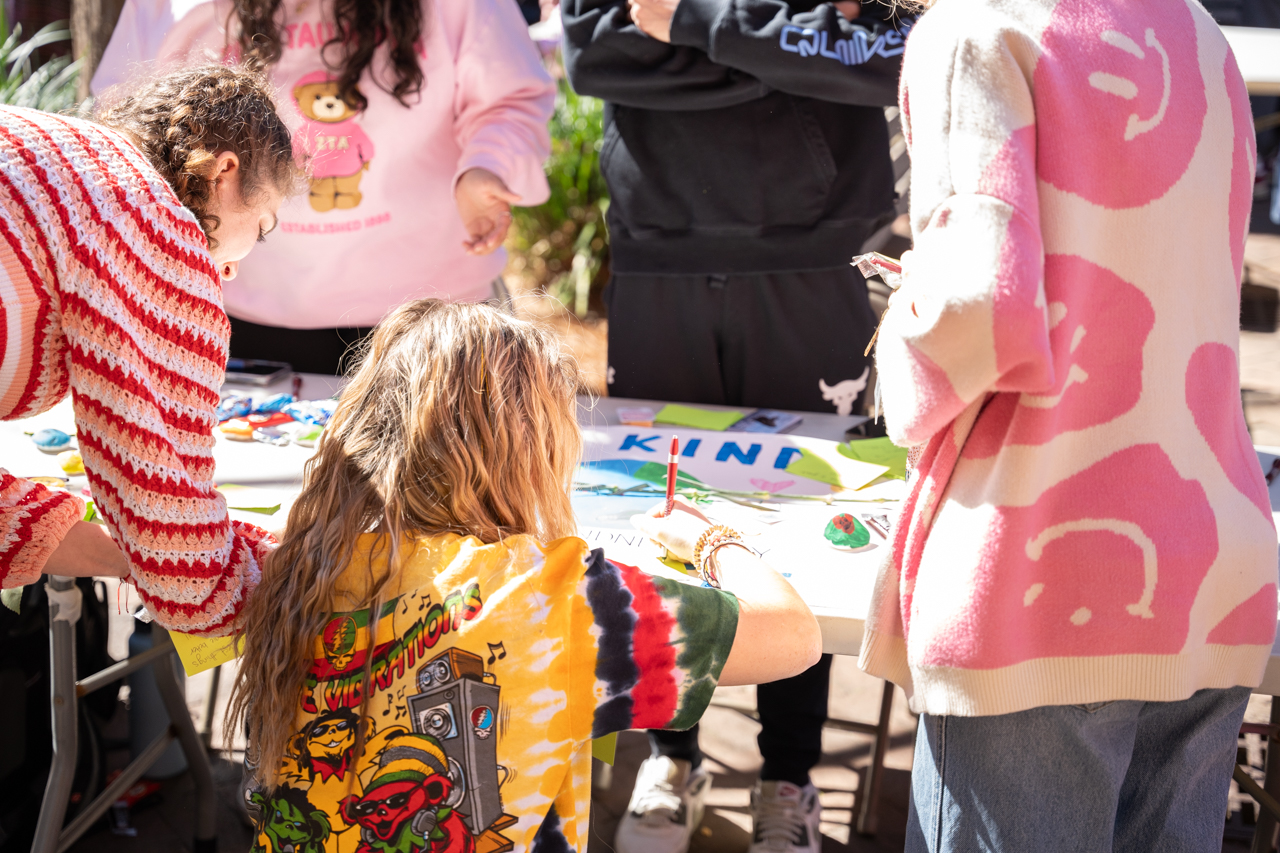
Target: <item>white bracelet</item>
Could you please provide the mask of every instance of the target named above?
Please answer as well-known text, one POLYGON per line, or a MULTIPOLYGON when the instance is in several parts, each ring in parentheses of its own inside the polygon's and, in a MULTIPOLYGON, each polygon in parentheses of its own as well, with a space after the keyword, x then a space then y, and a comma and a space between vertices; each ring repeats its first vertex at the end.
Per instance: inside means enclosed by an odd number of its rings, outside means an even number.
POLYGON ((725 540, 714 545, 703 557, 703 579, 711 586, 717 589, 722 588, 719 578, 712 565, 712 559, 721 548, 732 545, 738 546, 759 558, 762 554, 739 540, 725 540))

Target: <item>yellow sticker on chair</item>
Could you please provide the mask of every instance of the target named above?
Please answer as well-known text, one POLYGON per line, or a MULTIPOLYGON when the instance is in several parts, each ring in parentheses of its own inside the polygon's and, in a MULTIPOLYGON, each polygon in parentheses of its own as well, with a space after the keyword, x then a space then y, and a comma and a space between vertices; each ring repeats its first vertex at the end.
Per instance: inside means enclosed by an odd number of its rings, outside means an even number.
POLYGON ((192 676, 235 659, 243 649, 243 635, 210 638, 171 632, 170 637, 188 676, 192 676))
POLYGON ((597 759, 608 765, 612 766, 615 760, 617 743, 617 733, 613 732, 602 737, 598 738, 592 740, 592 757, 597 759))

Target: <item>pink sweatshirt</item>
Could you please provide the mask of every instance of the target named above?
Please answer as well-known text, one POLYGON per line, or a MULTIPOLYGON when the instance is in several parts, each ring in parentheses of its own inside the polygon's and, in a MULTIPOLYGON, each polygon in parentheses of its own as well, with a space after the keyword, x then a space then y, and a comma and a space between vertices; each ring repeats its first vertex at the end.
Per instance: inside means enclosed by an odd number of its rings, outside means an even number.
MULTIPOLYGON (((282 110, 312 164, 311 193, 290 201, 281 212, 280 227, 241 264, 239 276, 224 286, 225 306, 230 315, 262 324, 303 328, 373 325, 391 309, 410 299, 431 296, 467 301, 487 298, 506 261, 504 251, 481 257, 468 256, 461 247, 467 237, 452 195, 456 180, 466 170, 479 166, 498 174, 526 205, 540 204, 550 194, 542 166, 550 150, 547 125, 554 103, 554 89, 513 0, 425 0, 425 41, 420 59, 426 81, 419 100, 407 109, 366 77, 361 88, 370 105, 354 114, 337 98, 319 51, 334 31, 327 1, 282 3, 283 58, 270 70, 282 110)), ((225 0, 128 0, 92 85, 96 93, 166 63, 234 60, 239 54, 231 3, 225 0)), ((385 48, 374 65, 385 80, 387 75, 385 48)))
POLYGON ((905 685, 915 710, 937 714, 994 715, 1040 706, 1124 699, 1179 700, 1202 688, 1258 684, 1271 649, 1277 616, 1277 543, 1267 491, 1243 419, 1238 390, 1239 286, 1254 170, 1254 133, 1244 84, 1225 40, 1211 18, 1192 0, 941 0, 912 31, 904 60, 901 105, 913 165, 911 215, 916 248, 879 338, 877 360, 886 420, 894 442, 923 450, 869 617, 861 663, 867 671, 905 685))

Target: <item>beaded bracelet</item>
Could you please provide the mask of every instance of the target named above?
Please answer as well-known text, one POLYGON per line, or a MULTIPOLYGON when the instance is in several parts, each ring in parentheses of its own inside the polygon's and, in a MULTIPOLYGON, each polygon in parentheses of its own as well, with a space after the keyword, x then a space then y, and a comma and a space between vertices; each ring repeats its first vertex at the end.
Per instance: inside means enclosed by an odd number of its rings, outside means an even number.
POLYGON ((708 528, 699 538, 693 550, 693 564, 701 577, 708 585, 718 589, 720 585, 719 579, 710 570, 709 561, 714 552, 725 545, 732 544, 742 544, 742 534, 735 530, 723 525, 715 525, 708 528))

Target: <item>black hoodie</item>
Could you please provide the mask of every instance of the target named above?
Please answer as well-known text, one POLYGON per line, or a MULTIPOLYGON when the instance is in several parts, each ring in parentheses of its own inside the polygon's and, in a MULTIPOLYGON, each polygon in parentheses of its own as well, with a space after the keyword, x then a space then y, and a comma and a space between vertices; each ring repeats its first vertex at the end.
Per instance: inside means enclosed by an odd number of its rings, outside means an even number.
POLYGON ((873 17, 886 7, 865 3, 863 16, 848 22, 832 5, 778 0, 681 0, 672 21, 670 45, 645 36, 629 19, 625 0, 562 0, 566 69, 575 91, 607 101, 601 168, 613 197, 607 214, 615 273, 685 274, 739 274, 825 269, 846 265, 868 236, 892 216, 893 176, 883 107, 895 103, 903 42, 913 18, 894 21, 873 17))

